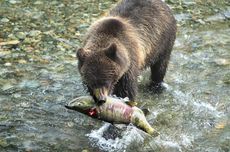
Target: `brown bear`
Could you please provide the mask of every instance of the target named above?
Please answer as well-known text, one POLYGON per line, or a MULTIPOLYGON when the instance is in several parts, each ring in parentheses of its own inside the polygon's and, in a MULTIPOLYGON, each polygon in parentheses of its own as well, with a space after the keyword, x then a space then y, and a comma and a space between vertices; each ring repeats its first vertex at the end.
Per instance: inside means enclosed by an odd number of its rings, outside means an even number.
POLYGON ((107 16, 97 21, 91 25, 86 35, 83 48, 78 49, 77 54, 78 62, 78 67, 83 81, 86 85, 90 93, 96 101, 103 101, 107 95, 115 94, 119 97, 127 97, 132 101, 134 100, 137 93, 137 78, 141 71, 147 67, 151 68, 151 85, 157 85, 162 82, 165 75, 170 56, 176 36, 176 21, 171 11, 167 5, 160 0, 121 0, 110 12, 107 16))

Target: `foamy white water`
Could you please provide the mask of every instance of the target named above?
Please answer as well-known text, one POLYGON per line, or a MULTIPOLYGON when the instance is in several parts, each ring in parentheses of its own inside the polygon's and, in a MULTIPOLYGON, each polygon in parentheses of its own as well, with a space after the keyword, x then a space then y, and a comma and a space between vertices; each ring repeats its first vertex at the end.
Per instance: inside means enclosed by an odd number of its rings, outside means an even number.
POLYGON ((138 129, 134 126, 130 124, 127 127, 122 133, 122 137, 120 138, 110 139, 106 140, 103 136, 103 133, 108 129, 111 124, 107 123, 106 122, 103 126, 96 130, 92 130, 91 133, 90 133, 85 136, 88 136, 90 141, 93 146, 95 146, 104 151, 110 151, 108 152, 119 151, 125 151, 126 148, 132 146, 130 145, 135 144, 135 147, 138 143, 140 145, 144 143, 145 138, 147 138, 150 136, 138 129))

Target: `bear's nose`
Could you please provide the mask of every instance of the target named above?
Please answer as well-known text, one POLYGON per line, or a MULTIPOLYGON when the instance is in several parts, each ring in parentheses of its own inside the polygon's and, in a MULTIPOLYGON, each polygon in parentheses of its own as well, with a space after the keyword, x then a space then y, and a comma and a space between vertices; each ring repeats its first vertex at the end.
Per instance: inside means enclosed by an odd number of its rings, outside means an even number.
POLYGON ((98 100, 99 100, 99 103, 105 103, 106 101, 106 96, 102 95, 104 96, 100 96, 98 100))
POLYGON ((105 103, 106 102, 106 98, 108 95, 108 89, 106 87, 102 87, 100 88, 94 89, 94 95, 100 103, 105 103))

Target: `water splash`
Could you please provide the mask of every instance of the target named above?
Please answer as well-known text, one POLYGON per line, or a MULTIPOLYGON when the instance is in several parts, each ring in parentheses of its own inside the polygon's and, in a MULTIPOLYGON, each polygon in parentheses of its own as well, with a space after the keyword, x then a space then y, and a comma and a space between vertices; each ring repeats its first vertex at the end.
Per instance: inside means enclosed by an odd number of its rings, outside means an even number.
POLYGON ((85 136, 88 136, 92 146, 97 147, 101 150, 103 151, 107 151, 111 152, 116 151, 124 151, 124 149, 131 148, 134 144, 135 146, 143 144, 148 135, 142 131, 138 129, 132 125, 131 124, 127 126, 127 128, 123 131, 121 132, 121 136, 120 138, 118 137, 114 139, 108 139, 108 140, 103 137, 104 132, 109 128, 111 124, 107 123, 105 123, 102 127, 97 130, 94 130, 90 133, 85 136))

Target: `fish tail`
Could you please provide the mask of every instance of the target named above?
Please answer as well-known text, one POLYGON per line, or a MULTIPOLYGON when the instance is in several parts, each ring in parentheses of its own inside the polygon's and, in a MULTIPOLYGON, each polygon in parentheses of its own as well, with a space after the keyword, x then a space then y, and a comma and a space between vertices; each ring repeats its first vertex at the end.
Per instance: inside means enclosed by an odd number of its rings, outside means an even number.
POLYGON ((147 127, 146 130, 146 132, 154 137, 158 136, 160 133, 156 131, 153 127, 149 126, 151 127, 147 127))
POLYGON ((156 136, 160 135, 159 134, 147 121, 143 112, 139 109, 135 109, 135 110, 131 118, 131 121, 134 125, 143 130, 149 134, 155 137, 156 136))

